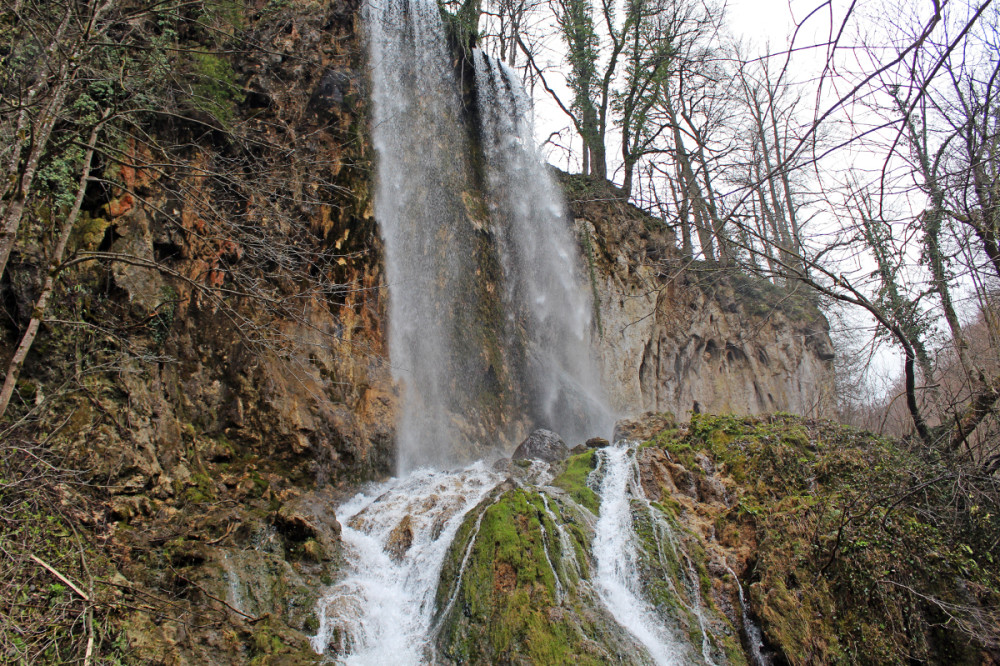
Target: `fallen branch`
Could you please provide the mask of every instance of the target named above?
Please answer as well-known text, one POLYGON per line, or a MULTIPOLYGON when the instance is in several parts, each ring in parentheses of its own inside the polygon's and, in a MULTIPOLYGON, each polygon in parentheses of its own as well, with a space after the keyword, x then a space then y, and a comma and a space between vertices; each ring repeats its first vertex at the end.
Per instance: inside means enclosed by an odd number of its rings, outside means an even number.
POLYGON ((89 596, 85 593, 76 585, 53 567, 33 554, 28 557, 43 567, 67 585, 85 601, 89 603, 91 600, 89 596))
POLYGON ((205 542, 209 545, 215 545, 219 543, 229 536, 233 530, 235 523, 230 521, 224 534, 218 538, 211 541, 205 542))

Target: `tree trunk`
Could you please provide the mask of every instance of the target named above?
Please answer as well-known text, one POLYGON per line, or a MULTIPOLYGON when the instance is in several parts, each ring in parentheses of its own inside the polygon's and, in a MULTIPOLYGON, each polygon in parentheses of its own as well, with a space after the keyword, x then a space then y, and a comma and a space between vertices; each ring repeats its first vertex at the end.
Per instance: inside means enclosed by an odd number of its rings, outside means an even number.
POLYGON ((64 219, 54 248, 50 257, 48 269, 41 291, 32 312, 31 318, 21 339, 8 365, 3 384, 0 390, 0 420, 4 416, 14 391, 22 367, 36 337, 41 323, 45 315, 49 301, 54 290, 57 277, 71 232, 79 215, 88 182, 97 136, 103 121, 92 129, 88 142, 75 200, 70 210, 64 219))
POLYGON ((11 175, 17 179, 17 186, 5 210, 0 230, 0 278, 2 276, 16 240, 17 232, 29 199, 35 175, 62 106, 69 84, 69 80, 63 79, 59 83, 50 102, 41 113, 41 117, 34 123, 31 132, 33 138, 28 156, 22 168, 16 168, 11 175))
POLYGON ((683 140, 673 107, 668 94, 665 98, 665 105, 668 112, 674 138, 675 153, 682 181, 682 192, 688 201, 694 216, 695 226, 705 260, 710 263, 715 263, 715 256, 713 244, 714 230, 706 225, 706 212, 696 179, 683 140))

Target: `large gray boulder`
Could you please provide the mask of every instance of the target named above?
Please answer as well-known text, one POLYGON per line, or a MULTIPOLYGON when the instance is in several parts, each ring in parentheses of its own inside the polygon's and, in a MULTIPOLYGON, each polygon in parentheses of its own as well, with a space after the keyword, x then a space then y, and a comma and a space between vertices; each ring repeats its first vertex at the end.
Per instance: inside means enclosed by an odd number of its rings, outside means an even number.
POLYGON ((546 429, 536 429, 517 447, 512 456, 512 460, 539 460, 547 462, 554 462, 566 458, 568 454, 568 447, 558 434, 546 429))

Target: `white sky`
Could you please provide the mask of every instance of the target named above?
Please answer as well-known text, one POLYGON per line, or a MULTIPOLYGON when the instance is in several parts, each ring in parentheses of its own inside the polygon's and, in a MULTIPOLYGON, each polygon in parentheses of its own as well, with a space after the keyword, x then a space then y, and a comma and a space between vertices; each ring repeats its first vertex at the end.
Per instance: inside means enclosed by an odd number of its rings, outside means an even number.
MULTIPOLYGON (((789 6, 789 0, 729 0, 728 5, 729 24, 735 33, 762 43, 768 39, 776 45, 786 41, 790 37, 792 29, 792 17, 789 6)), ((797 6, 804 6, 803 1, 793 3, 797 6)))

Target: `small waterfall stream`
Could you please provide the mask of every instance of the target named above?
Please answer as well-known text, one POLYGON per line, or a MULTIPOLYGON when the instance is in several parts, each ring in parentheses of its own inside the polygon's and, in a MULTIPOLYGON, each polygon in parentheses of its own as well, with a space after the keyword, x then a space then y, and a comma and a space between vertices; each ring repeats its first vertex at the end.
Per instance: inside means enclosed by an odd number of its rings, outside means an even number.
POLYGON ((656 663, 661 666, 684 664, 685 648, 657 616, 654 610, 642 594, 639 569, 638 538, 633 525, 632 502, 637 496, 642 497, 636 476, 634 452, 626 442, 601 450, 599 473, 603 474, 599 489, 600 509, 593 548, 597 569, 598 589, 602 599, 617 621, 628 630, 645 646, 656 663))
POLYGON ((319 653, 331 651, 352 665, 417 664, 427 662, 434 598, 444 557, 464 517, 502 478, 477 463, 458 472, 438 472, 426 469, 372 487, 339 507, 338 515, 343 527, 342 536, 350 572, 323 597, 318 608, 320 626, 312 647, 319 653))

